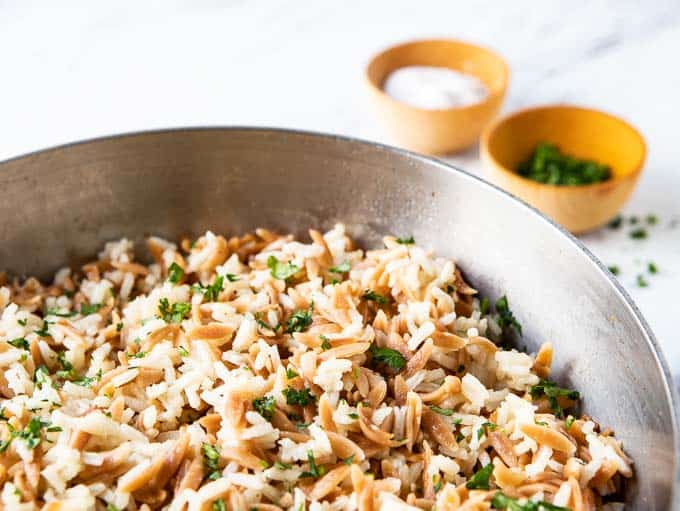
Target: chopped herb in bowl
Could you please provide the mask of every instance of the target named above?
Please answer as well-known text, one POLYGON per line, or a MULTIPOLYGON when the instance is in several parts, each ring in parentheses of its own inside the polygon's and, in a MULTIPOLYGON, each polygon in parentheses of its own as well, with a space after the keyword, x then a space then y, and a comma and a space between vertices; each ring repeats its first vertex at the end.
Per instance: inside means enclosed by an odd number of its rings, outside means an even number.
POLYGON ((545 142, 541 142, 536 147, 529 158, 518 166, 517 171, 519 175, 540 183, 561 186, 579 186, 602 182, 611 178, 611 171, 608 166, 591 160, 577 158, 563 153, 555 145, 545 142))

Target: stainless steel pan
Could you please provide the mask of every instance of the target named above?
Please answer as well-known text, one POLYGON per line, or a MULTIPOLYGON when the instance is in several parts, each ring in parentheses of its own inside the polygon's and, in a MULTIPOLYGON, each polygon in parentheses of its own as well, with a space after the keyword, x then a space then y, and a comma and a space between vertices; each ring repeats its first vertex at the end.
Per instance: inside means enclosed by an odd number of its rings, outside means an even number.
POLYGON ((104 241, 125 236, 139 241, 150 232, 171 238, 211 230, 235 234, 261 226, 304 234, 309 225, 326 228, 338 221, 347 223, 353 235, 367 246, 376 245, 383 234, 414 235, 419 243, 456 258, 470 279, 484 294, 494 297, 506 294, 525 331, 520 343, 532 350, 548 339, 556 344, 555 374, 559 380, 582 391, 584 411, 613 428, 635 462, 637 477, 628 492, 629 509, 645 510, 680 509, 675 483, 679 481, 677 401, 667 368, 654 337, 630 298, 602 266, 579 242, 531 208, 498 189, 444 163, 396 149, 345 138, 279 130, 230 128, 226 129, 185 129, 116 136, 46 150, 0 163, 0 186, 4 193, 0 206, 0 266, 16 274, 35 274, 45 277, 62 265, 76 263, 94 255, 104 241))

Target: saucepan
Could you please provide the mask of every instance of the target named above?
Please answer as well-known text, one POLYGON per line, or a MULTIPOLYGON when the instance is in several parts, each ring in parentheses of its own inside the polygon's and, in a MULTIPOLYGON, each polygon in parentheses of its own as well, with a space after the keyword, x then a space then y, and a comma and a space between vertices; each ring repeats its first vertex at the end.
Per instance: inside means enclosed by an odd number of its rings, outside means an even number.
POLYGON ((125 237, 140 242, 150 233, 174 239, 184 235, 194 236, 208 229, 233 234, 263 226, 304 236, 310 226, 325 230, 341 220, 364 247, 377 246, 385 233, 415 237, 419 244, 456 259, 476 288, 488 296, 508 295, 525 334, 517 341, 530 352, 547 340, 555 345, 554 379, 581 392, 583 411, 614 430, 635 463, 636 478, 627 489, 627 509, 648 510, 680 509, 676 483, 680 480, 677 399, 666 364, 651 331, 630 298, 600 263, 573 237, 532 208, 494 186, 436 160, 382 145, 341 137, 276 129, 213 128, 158 131, 104 138, 45 150, 0 163, 0 241, 0 267, 15 275, 48 276, 61 266, 77 264, 94 255, 105 241, 125 237))

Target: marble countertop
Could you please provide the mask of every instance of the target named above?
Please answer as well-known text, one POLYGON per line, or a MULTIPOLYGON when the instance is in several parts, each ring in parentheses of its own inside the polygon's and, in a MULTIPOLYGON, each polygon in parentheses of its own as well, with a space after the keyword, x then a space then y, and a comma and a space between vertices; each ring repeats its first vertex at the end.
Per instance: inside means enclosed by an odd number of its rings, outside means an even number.
MULTIPOLYGON (((581 238, 604 263, 621 267, 620 278, 652 326, 676 375, 680 377, 680 341, 675 323, 680 316, 680 227, 672 227, 680 221, 680 173, 677 167, 680 146, 676 119, 680 111, 680 66, 676 66, 680 44, 680 4, 676 0, 643 2, 615 0, 576 3, 564 0, 543 2, 522 1, 414 2, 387 0, 357 3, 317 1, 217 2, 119 2, 96 5, 84 0, 64 2, 0 2, 0 51, 4 68, 0 82, 0 160, 56 144, 127 131, 194 125, 266 125, 326 131, 388 142, 369 113, 362 81, 362 70, 370 54, 390 44, 414 38, 453 37, 485 44, 507 57, 513 72, 504 112, 540 103, 567 102, 601 108, 622 116, 638 126, 648 141, 649 156, 641 182, 624 212, 626 216, 655 214, 660 220, 645 241, 630 240, 628 227, 615 231, 605 229, 581 238), (635 282, 651 260, 659 267, 659 274, 646 276, 650 286, 641 289, 635 282)), ((476 147, 465 153, 445 160, 484 176, 476 147)))

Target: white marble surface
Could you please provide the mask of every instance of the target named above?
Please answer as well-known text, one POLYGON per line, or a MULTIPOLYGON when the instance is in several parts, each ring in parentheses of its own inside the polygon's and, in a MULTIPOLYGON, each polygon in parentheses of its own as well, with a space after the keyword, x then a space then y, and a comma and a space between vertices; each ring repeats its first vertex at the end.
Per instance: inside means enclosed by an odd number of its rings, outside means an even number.
MULTIPOLYGON (((614 0, 591 2, 555 1, 478 2, 474 1, 419 2, 390 0, 373 2, 280 1, 264 2, 175 1, 94 3, 89 1, 41 2, 0 0, 0 159, 57 144, 119 132, 184 125, 268 125, 327 131, 386 141, 367 111, 361 73, 369 55, 387 45, 412 38, 451 36, 485 44, 506 56, 513 70, 504 112, 539 103, 570 102, 603 108, 633 121, 648 139, 649 157, 640 186, 624 212, 641 216, 654 212, 661 219, 648 240, 635 242, 627 237, 628 230, 597 232, 582 239, 606 263, 621 266, 623 282, 651 324, 676 374, 680 375, 680 345, 676 323, 680 317, 680 228, 672 229, 669 222, 680 219, 680 136, 676 125, 680 109, 680 4, 677 0, 637 2, 614 0), (645 289, 636 287, 635 278, 652 259, 660 269, 645 289)), ((476 173, 483 173, 476 148, 448 160, 476 173)))

